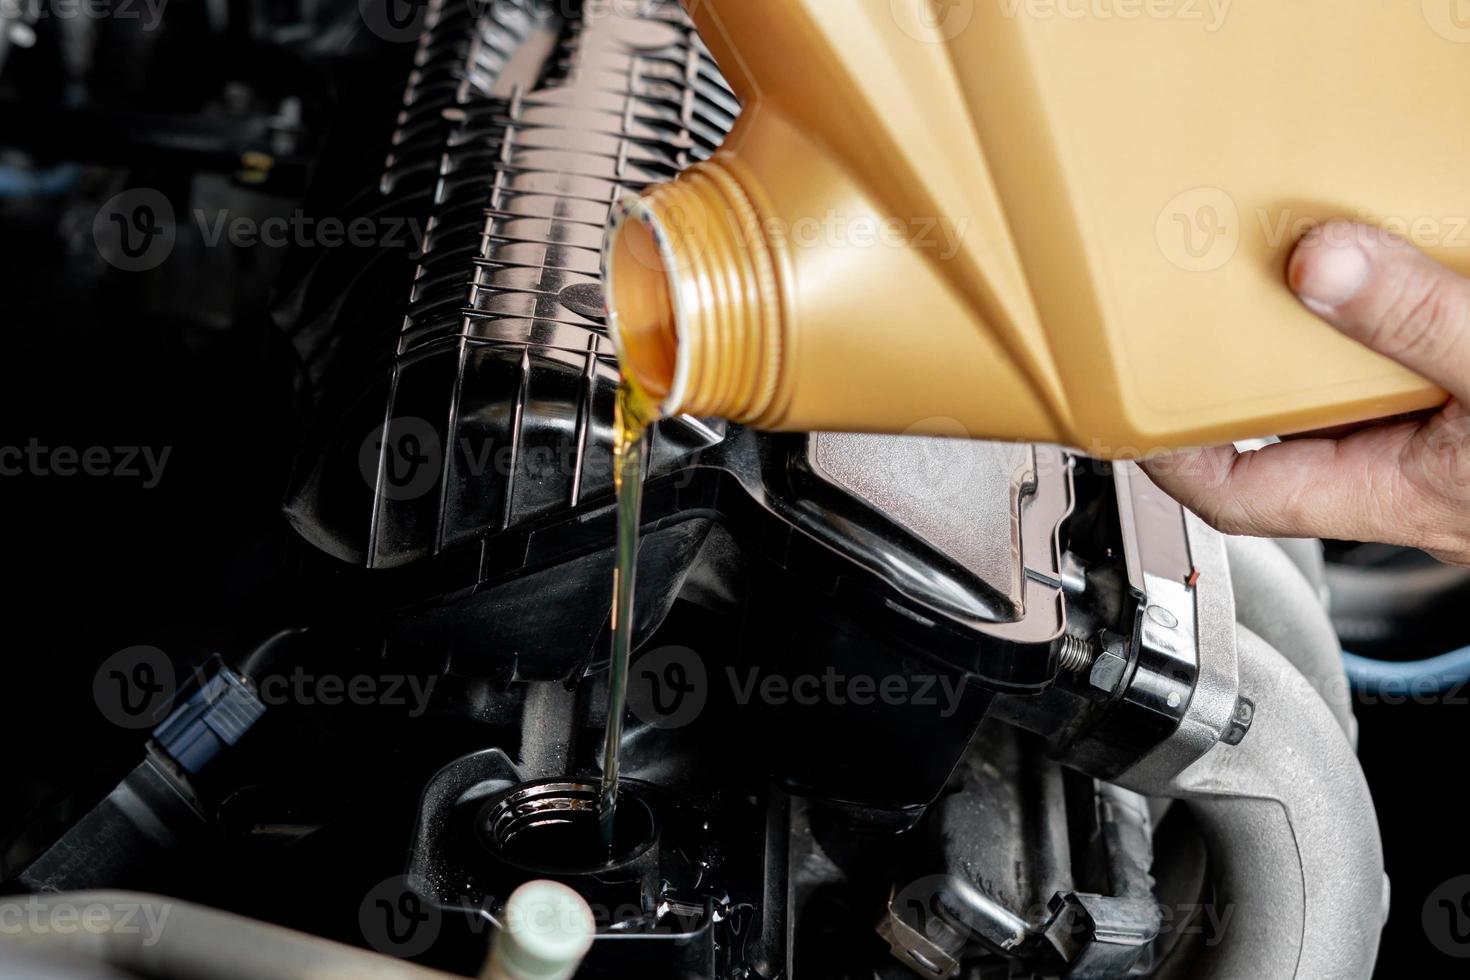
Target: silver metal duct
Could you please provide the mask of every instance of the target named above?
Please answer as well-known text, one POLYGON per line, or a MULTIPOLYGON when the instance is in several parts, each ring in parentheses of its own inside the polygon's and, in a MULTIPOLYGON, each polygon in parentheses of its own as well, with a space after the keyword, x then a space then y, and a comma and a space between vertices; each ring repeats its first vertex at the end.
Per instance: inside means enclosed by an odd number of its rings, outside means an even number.
POLYGON ((1254 706, 1251 728, 1239 745, 1221 743, 1170 780, 1160 781, 1141 768, 1142 782, 1125 777, 1121 782, 1148 794, 1186 800, 1202 830, 1210 855, 1216 907, 1230 916, 1221 942, 1201 947, 1193 960, 1168 964, 1161 976, 1208 980, 1367 980, 1372 974, 1387 903, 1382 848, 1374 806, 1363 774, 1338 717, 1296 667, 1266 642, 1242 626, 1237 645, 1240 696, 1254 706))
POLYGON ((1277 542, 1268 539, 1228 537, 1226 543, 1238 622, 1266 641, 1296 666, 1324 700, 1349 738, 1356 742, 1356 724, 1352 712, 1351 693, 1341 659, 1341 645, 1322 600, 1321 591, 1308 580, 1301 567, 1277 542))

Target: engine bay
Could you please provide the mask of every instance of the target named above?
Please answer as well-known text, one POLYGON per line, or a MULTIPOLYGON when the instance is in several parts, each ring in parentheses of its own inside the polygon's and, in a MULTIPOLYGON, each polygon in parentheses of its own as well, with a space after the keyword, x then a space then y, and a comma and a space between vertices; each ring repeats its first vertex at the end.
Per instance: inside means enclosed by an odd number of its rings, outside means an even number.
MULTIPOLYGON (((1388 907, 1380 820, 1355 749, 1359 738, 1319 543, 1225 538, 1159 490, 1135 464, 1101 462, 1052 446, 833 433, 771 434, 687 415, 660 421, 648 445, 617 821, 609 854, 588 847, 603 766, 612 600, 615 354, 605 326, 602 231, 620 197, 710 156, 733 126, 741 105, 675 1, 365 3, 229 3, 91 19, 0 14, 0 90, 7 100, 4 175, 28 190, 3 193, 14 322, 53 325, 6 341, 12 368, 61 363, 16 392, 63 401, 101 426, 84 433, 65 412, 15 441, 28 483, 12 514, 99 513, 113 540, 76 528, 20 527, 18 549, 52 556, 14 598, 52 589, 76 597, 20 627, 20 649, 60 633, 89 654, 80 698, 17 695, 18 731, 53 730, 70 764, 19 759, 0 852, 0 975, 74 977, 478 976, 514 891, 528 881, 560 881, 585 899, 597 926, 577 978, 1340 978, 1371 976, 1388 907), (168 569, 145 604, 126 580, 155 565, 168 569), (107 480, 57 480, 94 464, 107 480), (185 528, 164 543, 149 529, 173 521, 185 528), (96 909, 96 929, 57 923, 96 909), (179 470, 195 498, 166 490, 179 470)), ((14 691, 46 691, 60 667, 36 656, 19 665, 14 691)))

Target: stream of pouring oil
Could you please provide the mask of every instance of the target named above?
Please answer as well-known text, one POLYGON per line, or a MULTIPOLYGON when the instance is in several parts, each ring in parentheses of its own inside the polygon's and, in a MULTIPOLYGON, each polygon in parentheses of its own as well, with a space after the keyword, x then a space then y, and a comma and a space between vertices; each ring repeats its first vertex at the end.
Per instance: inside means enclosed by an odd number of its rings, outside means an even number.
POLYGON ((656 406, 635 384, 625 379, 619 386, 615 403, 613 467, 616 496, 616 536, 611 618, 611 650, 599 814, 602 844, 608 852, 612 851, 619 784, 620 747, 626 703, 628 667, 632 641, 636 563, 643 491, 643 466, 649 425, 657 418, 656 406))

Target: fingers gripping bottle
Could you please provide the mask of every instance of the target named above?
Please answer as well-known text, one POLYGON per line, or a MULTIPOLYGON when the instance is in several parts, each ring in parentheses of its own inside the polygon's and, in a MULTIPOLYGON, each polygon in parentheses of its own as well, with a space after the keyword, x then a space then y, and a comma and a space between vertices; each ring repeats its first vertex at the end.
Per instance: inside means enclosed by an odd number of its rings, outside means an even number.
POLYGON ((1470 272, 1470 196, 1470 131, 1452 94, 1470 88, 1470 48, 1424 4, 1252 3, 1211 0, 1093 9, 1072 17, 1039 0, 685 0, 745 109, 716 155, 617 207, 603 250, 611 327, 624 367, 662 411, 717 416, 768 429, 912 432, 1065 443, 1108 458, 1306 430, 1434 406, 1446 397, 1432 385, 1345 339, 1300 306, 1283 282, 1291 247, 1315 223, 1344 216, 1404 235, 1449 265, 1470 272))

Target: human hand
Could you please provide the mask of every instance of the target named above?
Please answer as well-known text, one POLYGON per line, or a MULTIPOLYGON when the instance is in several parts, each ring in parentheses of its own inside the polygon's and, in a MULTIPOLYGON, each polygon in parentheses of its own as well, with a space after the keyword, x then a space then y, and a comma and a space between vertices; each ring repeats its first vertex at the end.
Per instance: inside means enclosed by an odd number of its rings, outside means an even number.
POLYGON ((1446 389, 1452 398, 1443 409, 1427 417, 1374 424, 1338 438, 1298 438, 1242 454, 1230 446, 1186 452, 1142 464, 1156 483, 1223 533, 1254 536, 1319 537, 1419 547, 1446 562, 1470 566, 1470 396, 1470 281, 1439 265, 1406 242, 1370 227, 1334 220, 1314 230, 1300 241, 1288 267, 1288 283, 1308 308, 1353 339, 1389 357, 1446 389))

